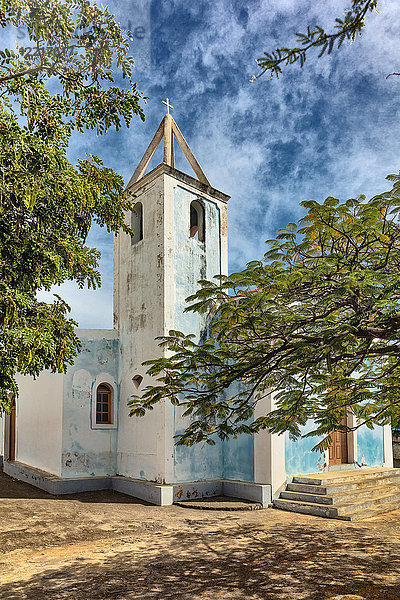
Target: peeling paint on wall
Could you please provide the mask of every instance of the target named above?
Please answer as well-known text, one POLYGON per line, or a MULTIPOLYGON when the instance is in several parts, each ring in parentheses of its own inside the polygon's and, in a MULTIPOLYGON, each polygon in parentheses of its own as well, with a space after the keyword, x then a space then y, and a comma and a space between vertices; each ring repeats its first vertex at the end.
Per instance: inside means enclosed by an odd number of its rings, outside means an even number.
MULTIPOLYGON (((90 332, 90 338, 81 337, 83 351, 78 355, 73 366, 69 368, 65 377, 63 415, 62 452, 62 461, 61 472, 62 476, 71 478, 92 474, 99 476, 116 475, 116 459, 117 429, 92 429, 92 395, 94 383, 99 374, 103 373, 107 376, 107 380, 117 382, 119 347, 119 343, 115 336, 116 332, 112 331, 112 339, 107 338, 107 330, 90 332)), ((112 400, 118 404, 118 396, 112 400)))
MULTIPOLYGON (((188 313, 183 312, 187 305, 185 299, 199 288, 198 281, 202 279, 210 279, 216 274, 220 273, 221 264, 219 234, 219 212, 217 206, 211 202, 201 201, 204 208, 205 242, 190 237, 190 206, 192 201, 199 200, 199 196, 177 185, 174 190, 174 262, 175 314, 174 329, 188 333, 194 333, 198 341, 206 325, 205 317, 192 312, 188 313)), ((217 441, 215 446, 206 445, 202 447, 197 445, 191 447, 175 446, 174 453, 174 463, 175 481, 195 481, 203 479, 217 479, 223 476, 223 451, 222 444, 217 441)), ((183 418, 180 408, 175 406, 175 434, 181 433, 189 422, 188 418, 183 418)))
MULTIPOLYGON (((220 211, 216 203, 208 201, 177 185, 174 192, 175 236, 174 274, 175 288, 175 317, 174 328, 185 333, 194 333, 199 341, 207 335, 207 322, 205 317, 195 313, 185 313, 186 298, 197 290, 199 279, 211 279, 215 275, 221 273, 220 211), (205 229, 205 241, 201 242, 189 236, 190 206, 193 200, 200 201, 204 207, 205 229)), ((254 443, 252 435, 241 435, 235 440, 231 439, 223 442, 217 437, 215 446, 205 445, 196 445, 192 447, 179 446, 175 447, 174 462, 175 480, 183 482, 224 478, 254 481, 254 443)), ((175 408, 175 434, 181 433, 190 421, 182 416, 182 410, 175 408)))

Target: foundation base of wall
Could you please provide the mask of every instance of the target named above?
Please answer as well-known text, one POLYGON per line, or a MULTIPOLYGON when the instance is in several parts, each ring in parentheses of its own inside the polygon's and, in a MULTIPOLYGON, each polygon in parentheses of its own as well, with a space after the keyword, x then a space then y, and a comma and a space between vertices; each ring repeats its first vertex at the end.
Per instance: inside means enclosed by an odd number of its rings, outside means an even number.
POLYGON ((222 482, 223 488, 223 495, 250 500, 261 504, 266 509, 272 502, 272 486, 267 484, 261 484, 239 481, 225 480, 222 482))
POLYGON ((53 495, 73 494, 83 492, 110 489, 120 492, 159 506, 172 505, 174 501, 181 501, 188 499, 203 498, 222 495, 250 500, 260 503, 265 509, 271 502, 271 486, 267 484, 258 484, 249 482, 224 480, 203 481, 188 483, 163 485, 146 481, 133 479, 121 476, 101 477, 87 477, 71 479, 64 479, 50 473, 36 469, 28 465, 15 461, 4 461, 4 472, 14 478, 39 488, 53 495))
POLYGON ((360 469, 361 467, 362 466, 357 463, 345 463, 343 464, 327 466, 325 470, 323 471, 327 472, 345 470, 349 470, 360 469))
POLYGON ((209 481, 204 481, 176 484, 173 485, 174 495, 173 494, 174 501, 182 502, 186 500, 191 500, 217 496, 225 496, 243 499, 253 501, 261 504, 266 509, 271 502, 271 485, 267 484, 260 484, 235 480, 211 480, 209 481))
POLYGON ((110 477, 94 477, 71 479, 63 479, 48 472, 37 469, 23 463, 16 461, 9 461, 5 460, 3 467, 4 473, 14 478, 39 488, 51 494, 55 495, 77 493, 87 491, 93 491, 107 489, 111 488, 110 477))
POLYGON ((15 461, 5 461, 3 470, 8 475, 14 478, 39 488, 53 495, 75 494, 83 492, 110 489, 123 493, 156 505, 171 505, 173 502, 173 489, 171 485, 161 485, 154 483, 118 476, 70 478, 62 478, 47 472, 36 469, 28 465, 15 461))

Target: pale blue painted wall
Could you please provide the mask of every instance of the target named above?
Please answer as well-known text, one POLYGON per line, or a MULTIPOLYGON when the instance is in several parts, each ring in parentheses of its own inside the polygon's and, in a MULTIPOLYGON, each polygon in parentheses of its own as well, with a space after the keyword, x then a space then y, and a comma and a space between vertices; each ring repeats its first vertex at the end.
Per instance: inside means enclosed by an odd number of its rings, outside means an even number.
POLYGON ((199 279, 210 279, 221 272, 220 251, 220 217, 217 205, 177 185, 174 190, 174 268, 175 290, 175 329, 181 330, 187 333, 194 333, 199 338, 205 327, 205 319, 191 312, 183 313, 187 306, 185 299, 199 289, 198 283, 199 279), (189 237, 190 213, 190 205, 193 200, 197 200, 202 203, 205 211, 205 243, 189 237))
POLYGON ((175 446, 174 457, 174 476, 176 482, 189 482, 193 481, 221 479, 223 476, 223 460, 222 445, 220 440, 216 440, 216 446, 197 444, 191 447, 181 446, 175 446))
MULTIPOLYGON (((319 452, 313 452, 312 447, 316 445, 321 439, 317 437, 301 438, 295 441, 289 439, 288 433, 285 434, 285 467, 287 475, 291 475, 313 473, 319 472, 318 461, 320 458, 320 465, 324 465, 324 455, 319 452)), ((382 466, 384 459, 384 432, 383 427, 378 426, 371 430, 364 426, 357 431, 357 461, 361 466, 361 461, 369 467, 382 466)), ((313 422, 309 421, 305 427, 301 430, 302 434, 311 431, 314 426, 313 422)))
MULTIPOLYGON (((197 444, 189 448, 182 446, 175 447, 175 478, 177 482, 197 481, 203 479, 224 479, 248 481, 254 481, 254 435, 242 434, 235 439, 233 438, 223 441, 216 437, 214 446, 209 445, 197 444)), ((237 393, 238 383, 229 389, 229 395, 237 393)), ((183 433, 183 427, 176 433, 183 433)), ((179 409, 175 409, 176 418, 179 409)), ((180 419, 175 418, 179 422, 184 422, 180 419)))
MULTIPOLYGON (((318 464, 318 459, 323 465, 324 461, 324 457, 323 453, 312 451, 312 449, 321 439, 317 437, 299 438, 295 441, 290 439, 288 432, 285 435, 285 468, 287 475, 314 473, 319 471, 318 464)), ((310 420, 301 430, 301 434, 303 435, 311 431, 314 427, 314 423, 310 420)))
POLYGON ((231 480, 254 481, 254 436, 249 434, 243 434, 234 439, 230 439, 223 442, 223 478, 231 480))
MULTIPOLYGON (((186 304, 185 299, 197 290, 199 279, 210 279, 221 272, 220 217, 217 205, 177 185, 174 191, 174 225, 175 229, 174 244, 175 316, 174 328, 185 333, 194 333, 198 341, 205 333, 205 319, 194 313, 185 313, 186 304), (189 237, 190 205, 193 200, 201 200, 205 211, 205 244, 189 237)), ((216 446, 198 444, 190 448, 184 447, 175 447, 174 461, 175 481, 179 482, 226 478, 254 481, 254 443, 253 436, 243 435, 236 440, 232 439, 224 442, 216 438, 216 446)), ((181 418, 179 410, 175 410, 175 433, 180 434, 189 422, 181 418)))
MULTIPOLYGON (((250 481, 254 481, 254 436, 249 434, 242 434, 237 437, 237 439, 231 438, 223 442, 223 479, 250 481)), ((235 382, 235 384, 228 389, 231 396, 236 394, 244 388, 242 382, 235 382)))
MULTIPOLYGON (((185 333, 195 333, 197 341, 204 334, 205 324, 205 319, 194 313, 184 311, 187 305, 185 299, 198 289, 198 280, 203 279, 210 279, 216 274, 220 273, 220 236, 219 209, 214 203, 209 202, 177 185, 174 190, 174 278, 175 312, 174 328, 185 333), (190 205, 193 200, 198 200, 202 203, 205 213, 205 243, 189 237, 190 219, 190 205)), ((223 474, 223 454, 221 441, 217 440, 215 446, 206 445, 203 449, 199 444, 189 448, 176 446, 174 452, 174 463, 175 481, 182 482, 203 479, 220 479, 223 474)), ((178 435, 183 431, 188 421, 182 418, 179 410, 175 410, 175 431, 178 435)))
POLYGON ((384 461, 384 429, 380 425, 371 430, 364 425, 357 432, 357 461, 360 465, 362 461, 367 467, 382 466, 384 461))
POLYGON ((105 332, 105 337, 98 339, 82 340, 82 349, 75 362, 68 370, 65 378, 64 393, 63 425, 62 464, 62 477, 73 477, 94 475, 99 476, 112 475, 116 474, 117 429, 96 429, 92 421, 92 412, 93 390, 96 378, 101 373, 107 373, 117 387, 117 392, 114 396, 115 411, 116 419, 118 412, 118 388, 117 383, 119 348, 119 343, 117 339, 107 339, 105 332))
POLYGON ((185 482, 214 479, 224 479, 248 481, 254 481, 254 440, 252 435, 242 434, 236 439, 230 439, 226 441, 221 441, 217 437, 215 446, 199 444, 190 447, 176 446, 174 459, 175 465, 175 482, 185 482))

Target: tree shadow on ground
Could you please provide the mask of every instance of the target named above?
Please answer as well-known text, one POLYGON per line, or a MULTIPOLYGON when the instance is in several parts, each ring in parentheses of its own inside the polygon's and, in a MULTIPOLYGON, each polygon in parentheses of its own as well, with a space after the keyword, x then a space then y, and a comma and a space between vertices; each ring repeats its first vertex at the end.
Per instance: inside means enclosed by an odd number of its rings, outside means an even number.
POLYGON ((191 521, 193 532, 158 533, 125 552, 118 552, 101 562, 73 560, 61 569, 42 571, 27 581, 16 582, 11 586, 0 586, 0 600, 127 600, 138 598, 145 600, 206 600, 235 600, 239 599, 260 600, 326 600, 348 594, 364 600, 400 600, 400 559, 397 548, 387 541, 371 536, 368 527, 350 528, 342 525, 330 530, 322 518, 307 524, 285 526, 280 523, 267 531, 258 525, 226 526, 221 522, 211 531, 202 533, 200 521, 195 532, 196 521, 191 521))

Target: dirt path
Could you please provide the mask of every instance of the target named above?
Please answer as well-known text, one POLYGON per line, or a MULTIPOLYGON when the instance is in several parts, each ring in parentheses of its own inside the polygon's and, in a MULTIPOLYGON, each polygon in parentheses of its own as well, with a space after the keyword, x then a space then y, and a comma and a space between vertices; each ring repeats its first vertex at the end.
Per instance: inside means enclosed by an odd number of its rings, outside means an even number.
POLYGON ((111 491, 56 498, 1 474, 0 479, 0 600, 112 600, 149 599, 166 600, 234 600, 238 599, 269 600, 400 600, 400 511, 353 524, 271 510, 241 512, 199 511, 177 507, 154 507, 111 491))

